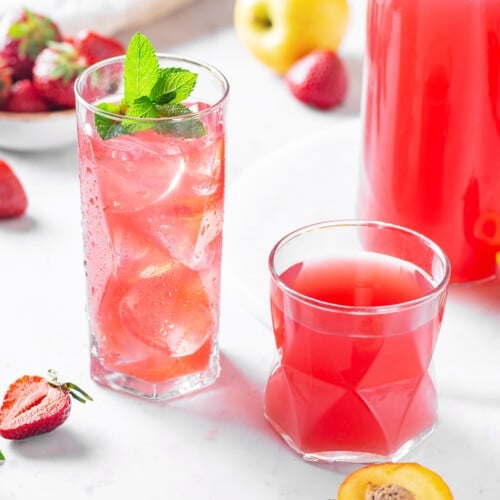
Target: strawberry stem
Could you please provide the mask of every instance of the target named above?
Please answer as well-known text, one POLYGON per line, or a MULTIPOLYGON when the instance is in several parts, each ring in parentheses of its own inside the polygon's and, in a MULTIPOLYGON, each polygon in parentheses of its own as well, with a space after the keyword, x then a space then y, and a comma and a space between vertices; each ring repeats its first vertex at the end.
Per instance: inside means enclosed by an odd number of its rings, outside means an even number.
POLYGON ((82 403, 86 403, 86 401, 93 401, 92 397, 88 394, 82 389, 76 385, 68 382, 61 385, 61 388, 66 391, 74 398, 82 403))
POLYGON ((57 378, 57 372, 53 369, 49 369, 48 374, 49 378, 48 383, 53 386, 61 389, 65 392, 67 392, 75 399, 82 403, 86 403, 88 401, 93 401, 93 398, 77 385, 70 382, 60 383, 57 378))

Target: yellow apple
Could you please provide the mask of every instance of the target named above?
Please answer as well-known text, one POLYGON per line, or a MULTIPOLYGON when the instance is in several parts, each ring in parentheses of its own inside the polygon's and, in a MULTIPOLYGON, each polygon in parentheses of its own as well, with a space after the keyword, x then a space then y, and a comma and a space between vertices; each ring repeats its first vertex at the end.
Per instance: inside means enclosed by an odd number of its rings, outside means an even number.
POLYGON ((348 0, 236 0, 234 6, 234 23, 235 29, 243 45, 259 60, 280 74, 284 74, 293 63, 303 56, 316 49, 326 49, 336 51, 344 35, 348 23, 349 13, 348 0))

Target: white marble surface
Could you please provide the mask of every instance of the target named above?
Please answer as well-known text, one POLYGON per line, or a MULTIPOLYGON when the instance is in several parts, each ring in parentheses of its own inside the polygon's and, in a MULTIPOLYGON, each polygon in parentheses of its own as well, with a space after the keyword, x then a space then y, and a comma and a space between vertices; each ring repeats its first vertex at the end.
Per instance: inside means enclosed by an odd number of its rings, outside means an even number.
MULTIPOLYGON (((225 72, 231 83, 228 148, 228 216, 221 324, 222 374, 216 385, 193 396, 166 403, 152 403, 116 393, 93 384, 88 373, 88 351, 84 301, 76 146, 46 153, 0 153, 14 166, 25 186, 31 203, 25 219, 0 223, 0 326, 3 339, 0 355, 0 393, 12 379, 26 372, 44 374, 50 366, 90 391, 96 401, 85 406, 74 403, 71 418, 57 431, 22 442, 0 441, 7 460, 0 468, 0 500, 138 498, 155 499, 327 500, 335 497, 337 487, 351 467, 313 465, 297 457, 268 426, 262 414, 262 393, 274 353, 271 329, 248 298, 252 288, 243 294, 235 255, 229 255, 240 230, 235 222, 245 199, 267 206, 270 196, 278 195, 285 205, 290 202, 278 187, 296 179, 283 163, 290 158, 291 168, 299 168, 289 150, 325 136, 329 128, 347 130, 359 121, 363 2, 352 1, 353 21, 342 49, 352 82, 346 104, 331 113, 320 113, 301 106, 287 93, 282 81, 249 56, 238 41, 231 24, 232 0, 198 0, 195 5, 145 28, 159 50, 176 52, 212 62, 225 72), (267 183, 257 194, 251 176, 271 157, 276 163, 275 187, 267 183)), ((443 385, 459 378, 471 384, 444 385, 440 395, 440 418, 436 430, 424 444, 407 457, 435 469, 447 480, 458 500, 500 499, 500 381, 495 361, 500 351, 500 285, 493 283, 477 287, 453 288, 435 362, 443 385)), ((338 186, 351 185, 356 166, 356 145, 342 140, 342 151, 334 155, 354 164, 340 170, 338 184, 332 183, 332 196, 342 197, 338 186)))

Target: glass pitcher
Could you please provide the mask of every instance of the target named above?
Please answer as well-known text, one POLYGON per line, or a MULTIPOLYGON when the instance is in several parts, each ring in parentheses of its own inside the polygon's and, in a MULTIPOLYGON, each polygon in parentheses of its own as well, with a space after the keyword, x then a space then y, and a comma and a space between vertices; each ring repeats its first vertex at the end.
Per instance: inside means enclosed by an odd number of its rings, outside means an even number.
POLYGON ((500 251, 500 2, 496 0, 368 0, 367 33, 363 102, 363 155, 359 205, 359 214, 362 218, 383 220, 411 228, 424 234, 438 243, 448 255, 452 265, 452 282, 469 282, 495 276, 495 254, 500 251))

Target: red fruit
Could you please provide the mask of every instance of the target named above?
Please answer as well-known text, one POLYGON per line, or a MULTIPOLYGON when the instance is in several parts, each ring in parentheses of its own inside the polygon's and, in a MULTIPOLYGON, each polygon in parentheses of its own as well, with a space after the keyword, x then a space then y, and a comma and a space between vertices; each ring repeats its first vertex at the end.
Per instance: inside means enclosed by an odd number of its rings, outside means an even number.
POLYGON ((52 107, 63 109, 75 107, 75 99, 73 87, 75 81, 78 76, 87 66, 87 62, 80 54, 76 47, 67 42, 50 42, 48 47, 43 50, 37 57, 33 69, 33 81, 36 88, 40 94, 52 107))
POLYGON ((12 75, 13 79, 31 78, 32 68, 36 57, 46 46, 49 41, 57 41, 61 39, 61 34, 57 25, 50 18, 23 8, 21 11, 17 11, 13 16, 4 18, 0 26, 0 56, 12 70, 12 75))
POLYGON ((66 34, 63 34, 62 37, 61 41, 64 42, 69 43, 75 46, 76 46, 76 41, 74 36, 66 34))
POLYGON ((0 109, 2 108, 5 101, 10 93, 11 88, 12 84, 12 72, 10 68, 4 64, 0 58, 0 109))
POLYGON ((75 44, 82 56, 86 58, 89 66, 90 65, 105 59, 125 54, 126 50, 123 44, 117 39, 112 37, 104 36, 89 30, 83 30, 76 36, 75 44))
POLYGON ((58 383, 54 371, 49 371, 50 380, 34 375, 26 375, 18 379, 10 385, 4 397, 3 403, 0 409, 0 435, 7 439, 18 440, 27 438, 35 435, 49 432, 61 425, 67 420, 71 409, 71 396, 82 402, 91 401, 91 397, 72 383, 58 383))
POLYGON ((327 50, 316 50, 300 59, 290 67, 285 76, 285 80, 288 87, 294 96, 300 101, 308 105, 323 109, 329 109, 341 103, 345 96, 347 89, 347 74, 343 62, 335 52, 327 50))
POLYGON ((27 198, 24 190, 19 180, 8 164, 4 161, 0 159, 0 218, 8 218, 22 215, 26 211, 27 205, 27 198))
POLYGON ((42 97, 35 87, 32 81, 28 79, 23 79, 14 83, 11 88, 10 93, 5 101, 3 109, 9 112, 24 113, 45 112, 50 110, 49 106, 42 97))

